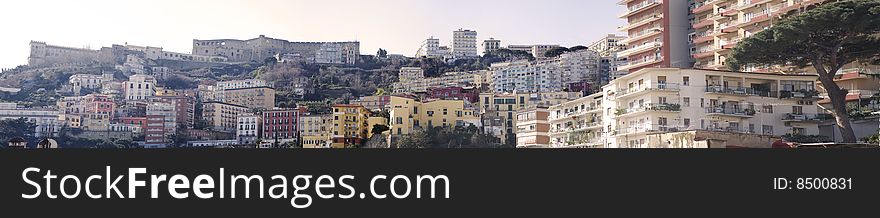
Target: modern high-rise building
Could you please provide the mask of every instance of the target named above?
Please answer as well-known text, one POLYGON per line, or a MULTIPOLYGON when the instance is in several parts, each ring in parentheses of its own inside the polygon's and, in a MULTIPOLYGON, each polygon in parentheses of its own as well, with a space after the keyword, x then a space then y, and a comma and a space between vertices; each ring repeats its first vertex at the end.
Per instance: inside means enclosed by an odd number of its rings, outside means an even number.
POLYGON ((477 44, 477 32, 472 30, 459 29, 453 33, 453 37, 452 54, 454 59, 465 59, 478 57, 477 44))
POLYGON ((690 52, 690 43, 687 36, 692 32, 689 11, 692 0, 620 0, 619 4, 626 6, 627 10, 618 17, 627 20, 627 24, 617 30, 628 33, 628 37, 620 42, 627 45, 626 50, 618 52, 619 56, 627 58, 627 62, 617 69, 632 72, 645 68, 658 68, 667 67, 688 68, 692 67, 690 52))
POLYGON ((501 40, 492 38, 489 39, 485 40, 484 40, 483 44, 484 54, 487 54, 495 51, 501 48, 501 40))

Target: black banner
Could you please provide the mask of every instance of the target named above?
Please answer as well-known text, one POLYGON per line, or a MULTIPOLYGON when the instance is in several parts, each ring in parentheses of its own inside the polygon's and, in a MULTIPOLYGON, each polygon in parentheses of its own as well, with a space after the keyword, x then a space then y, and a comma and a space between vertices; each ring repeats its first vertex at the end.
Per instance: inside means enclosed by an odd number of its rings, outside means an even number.
POLYGON ((283 150, 232 149, 200 150, 20 150, 0 150, 3 212, 39 217, 62 215, 109 217, 144 216, 253 217, 259 215, 312 216, 335 217, 358 215, 366 217, 477 216, 549 217, 562 215, 583 217, 592 215, 633 216, 688 215, 709 216, 738 214, 759 217, 774 215, 792 216, 800 214, 846 217, 874 210, 880 181, 876 167, 880 149, 822 150, 818 149, 668 150, 592 149, 532 150, 467 150, 410 150, 406 149, 314 150, 305 149, 283 150), (118 179, 117 185, 108 191, 107 178, 118 179), (244 176, 237 179, 236 191, 232 191, 231 179, 235 176, 244 176), (250 197, 246 198, 244 182, 250 184, 250 197), (94 199, 85 190, 88 178, 93 176, 88 187, 94 199), (133 199, 128 187, 136 183, 133 199), (135 183, 130 183, 129 175, 133 172, 135 183), (56 176, 45 182, 47 173, 56 176), (175 189, 169 189, 171 179, 175 189), (62 194, 61 179, 65 186, 62 194))

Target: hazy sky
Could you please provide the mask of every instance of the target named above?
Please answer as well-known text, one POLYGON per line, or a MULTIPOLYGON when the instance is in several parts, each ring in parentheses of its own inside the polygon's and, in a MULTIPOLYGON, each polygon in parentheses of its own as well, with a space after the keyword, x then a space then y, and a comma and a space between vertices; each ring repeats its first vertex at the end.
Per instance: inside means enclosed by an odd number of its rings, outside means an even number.
POLYGON ((502 40, 502 44, 560 44, 566 46, 586 44, 616 30, 624 22, 616 17, 625 9, 615 4, 618 0, 308 0, 70 0, 13 0, 0 2, 0 67, 8 68, 27 63, 30 40, 44 41, 54 45, 97 48, 124 43, 162 47, 169 51, 190 53, 192 39, 215 39, 219 38, 250 39, 261 35, 293 41, 338 41, 357 40, 361 42, 361 53, 373 55, 378 48, 384 48, 391 53, 412 56, 424 40, 431 36, 439 37, 444 45, 451 44, 452 31, 462 28, 478 31, 479 42, 490 37, 502 40))

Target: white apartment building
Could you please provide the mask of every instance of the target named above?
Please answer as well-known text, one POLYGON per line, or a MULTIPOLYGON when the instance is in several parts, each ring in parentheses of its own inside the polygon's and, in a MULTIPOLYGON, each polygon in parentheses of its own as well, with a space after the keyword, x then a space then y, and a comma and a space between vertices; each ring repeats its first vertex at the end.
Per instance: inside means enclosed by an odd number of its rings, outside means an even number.
POLYGON ((693 66, 690 55, 690 43, 687 37, 691 30, 689 7, 693 0, 622 0, 617 3, 626 6, 627 10, 618 17, 626 20, 627 24, 619 28, 619 32, 627 32, 628 38, 619 42, 627 45, 626 50, 620 51, 618 55, 627 59, 626 63, 617 69, 633 72, 643 68, 657 68, 670 67, 689 68, 693 66))
POLYGON ((69 84, 73 87, 73 93, 79 93, 84 88, 98 90, 102 88, 104 83, 113 82, 113 74, 109 73, 103 73, 102 75, 84 74, 77 74, 70 76, 69 80, 69 84))
POLYGON ((493 52, 501 48, 501 40, 492 38, 486 40, 484 40, 483 44, 484 54, 489 54, 487 53, 493 52))
POLYGON ((248 79, 246 80, 236 80, 217 82, 215 87, 218 90, 236 89, 249 88, 269 86, 269 85, 265 80, 257 79, 248 79))
POLYGON ((29 122, 35 124, 35 137, 50 137, 57 136, 61 128, 64 123, 63 120, 59 119, 59 112, 55 110, 44 108, 28 108, 20 107, 15 103, 0 103, 0 120, 8 120, 24 118, 29 122))
POLYGON ((497 63, 491 65, 490 69, 492 72, 492 88, 495 93, 514 92, 527 92, 532 93, 562 91, 563 84, 561 74, 558 70, 557 66, 546 61, 532 62, 525 60, 520 61, 497 63))
POLYGON ((154 77, 146 75, 134 75, 130 77, 129 76, 129 80, 123 83, 123 87, 124 91, 125 99, 131 101, 144 101, 151 97, 155 95, 156 85, 156 80, 154 77))
POLYGON ((609 141, 604 137, 603 124, 603 96, 601 92, 554 106, 548 107, 550 128, 549 132, 551 148, 591 148, 602 147, 609 141))
POLYGON ((477 42, 477 32, 470 30, 460 29, 453 32, 453 37, 452 54, 454 59, 465 59, 478 57, 477 42))
POLYGON ((632 148, 663 147, 664 141, 652 141, 650 135, 688 130, 698 130, 779 136, 787 134, 818 135, 818 115, 820 111, 817 105, 818 93, 815 89, 816 75, 792 75, 667 68, 650 68, 636 71, 618 79, 603 87, 602 118, 605 136, 608 140, 603 146, 613 148, 632 148))
POLYGON ((236 139, 238 140, 238 144, 246 145, 255 144, 261 135, 262 123, 262 116, 251 114, 241 114, 237 116, 237 124, 236 139))
POLYGON ((492 75, 491 87, 495 93, 514 92, 527 92, 534 93, 563 91, 570 83, 586 82, 597 87, 601 85, 601 78, 600 63, 601 59, 596 52, 587 50, 566 53, 553 59, 549 59, 529 62, 525 60, 492 64, 490 68, 492 75))

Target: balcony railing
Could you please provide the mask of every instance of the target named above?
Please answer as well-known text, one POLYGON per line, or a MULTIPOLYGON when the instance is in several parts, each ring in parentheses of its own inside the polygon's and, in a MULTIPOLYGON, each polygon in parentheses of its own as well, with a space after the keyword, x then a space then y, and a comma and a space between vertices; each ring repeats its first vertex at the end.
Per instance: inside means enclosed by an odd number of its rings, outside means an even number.
POLYGON ((737 95, 762 96, 760 97, 778 97, 777 92, 773 91, 755 89, 751 88, 741 87, 733 87, 713 86, 709 86, 704 90, 708 93, 728 94, 737 95))
POLYGON ((681 126, 665 125, 635 125, 637 126, 629 127, 619 128, 615 130, 610 134, 614 136, 629 134, 647 133, 668 132, 675 132, 685 129, 681 126))
POLYGON ((629 56, 629 55, 641 53, 653 49, 661 47, 663 43, 661 42, 650 42, 642 45, 636 46, 626 50, 619 52, 620 57, 621 56, 629 56))
POLYGON ((662 1, 658 0, 647 0, 649 1, 644 1, 638 4, 629 7, 627 11, 618 17, 623 18, 641 11, 644 9, 652 7, 658 5, 662 1))
POLYGON ((829 120, 833 119, 833 116, 829 114, 815 114, 793 113, 787 113, 783 119, 783 121, 790 121, 811 122, 816 122, 829 120))
POLYGON ((630 108, 626 109, 619 109, 614 115, 620 116, 624 116, 630 114, 647 111, 655 111, 676 112, 681 111, 681 104, 663 103, 648 103, 650 104, 645 104, 639 107, 630 108))
POLYGON ((736 116, 746 116, 750 117, 755 115, 756 111, 752 109, 744 108, 740 108, 720 107, 710 107, 706 108, 706 113, 709 114, 731 115, 736 116))
POLYGON ((622 97, 622 96, 638 92, 651 90, 652 91, 676 91, 680 90, 680 88, 679 84, 669 83, 658 83, 652 86, 648 86, 626 89, 622 89, 618 90, 615 94, 615 97, 622 97))
POLYGON ((819 96, 819 92, 815 90, 804 90, 794 91, 782 90, 784 91, 780 91, 780 97, 784 99, 797 98, 805 98, 809 99, 814 98, 818 98, 819 96))

